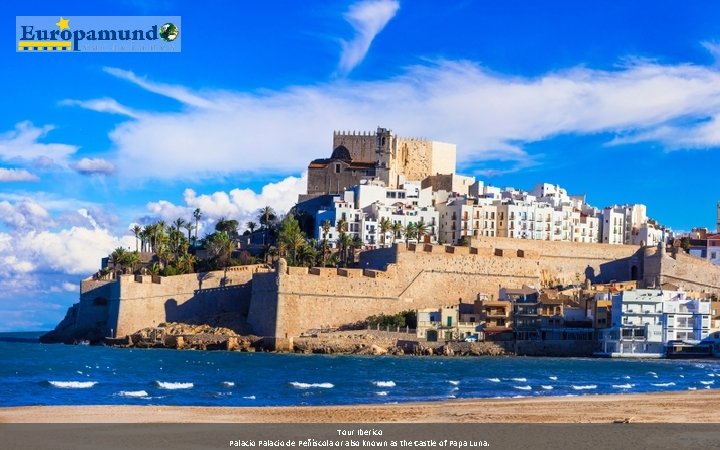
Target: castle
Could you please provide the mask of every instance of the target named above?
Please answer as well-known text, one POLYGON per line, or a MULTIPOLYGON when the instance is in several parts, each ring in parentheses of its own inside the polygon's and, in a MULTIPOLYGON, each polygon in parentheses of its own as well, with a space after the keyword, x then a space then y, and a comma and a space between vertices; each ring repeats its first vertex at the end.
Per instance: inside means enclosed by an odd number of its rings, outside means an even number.
POLYGON ((222 271, 173 276, 121 275, 111 280, 89 278, 82 281, 80 299, 49 339, 66 340, 123 336, 170 320, 204 324, 218 317, 236 317, 251 333, 268 338, 277 348, 286 348, 293 338, 314 329, 335 328, 362 320, 371 315, 474 302, 480 294, 496 296, 501 288, 567 286, 582 282, 605 283, 617 280, 636 280, 638 287, 658 287, 667 282, 691 290, 720 295, 720 267, 675 249, 668 254, 664 240, 643 240, 630 225, 645 219, 644 206, 613 207, 603 210, 608 223, 605 235, 617 238, 603 239, 601 220, 591 216, 583 198, 569 196, 559 186, 541 185, 531 194, 486 187, 472 178, 455 175, 455 145, 398 137, 381 127, 375 133, 334 133, 332 157, 314 160, 309 166, 307 205, 326 197, 333 201, 331 234, 341 216, 350 224, 348 232, 366 237, 358 268, 323 268, 291 267, 281 258, 273 268, 263 265, 238 266, 222 271), (382 216, 397 221, 425 221, 427 235, 393 243, 379 232, 382 216), (594 239, 570 239, 575 235, 584 236, 593 232, 594 239), (449 237, 441 240, 444 225, 449 237), (455 246, 462 239, 469 245, 455 246))
POLYGON ((669 282, 687 289, 720 295, 720 267, 679 251, 667 253, 663 244, 657 247, 519 240, 504 238, 482 238, 469 247, 460 247, 425 244, 395 245, 362 253, 358 269, 289 267, 281 258, 273 270, 261 265, 236 267, 228 271, 161 277, 145 275, 122 275, 114 280, 83 279, 79 303, 71 307, 67 317, 57 330, 56 340, 128 335, 139 329, 170 321, 204 322, 218 315, 233 315, 244 320, 254 334, 266 337, 278 348, 286 348, 293 338, 311 330, 340 327, 379 313, 392 314, 403 311, 474 301, 480 292, 495 295, 501 287, 570 285, 586 279, 594 283, 633 279, 642 287, 656 287, 669 282))

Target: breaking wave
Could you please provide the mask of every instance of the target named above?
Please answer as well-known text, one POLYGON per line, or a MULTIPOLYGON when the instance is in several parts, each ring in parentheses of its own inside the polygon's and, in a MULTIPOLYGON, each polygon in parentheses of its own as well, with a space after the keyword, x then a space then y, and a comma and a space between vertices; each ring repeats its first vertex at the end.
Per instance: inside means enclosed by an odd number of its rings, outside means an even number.
POLYGON ((532 390, 532 387, 528 385, 524 385, 526 386, 513 386, 514 389, 525 390, 532 390))
POLYGON ((634 384, 626 383, 627 384, 622 384, 612 385, 613 388, 622 389, 630 389, 634 387, 634 384))
POLYGON ((96 385, 98 383, 94 381, 48 381, 49 384, 55 387, 68 389, 77 388, 90 388, 96 385))
POLYGON ((597 385, 572 385, 571 387, 575 390, 587 390, 596 389, 597 387, 597 385))
POLYGON ((334 384, 326 382, 324 383, 308 383, 294 382, 290 382, 290 383, 293 387, 301 389, 316 388, 324 388, 328 389, 330 388, 334 388, 334 384))
POLYGON ((654 386, 659 387, 666 387, 673 386, 676 384, 673 382, 669 382, 665 383, 650 383, 654 386))
POLYGON ((172 390, 179 389, 190 389, 194 387, 194 384, 190 382, 168 382, 156 381, 155 383, 159 388, 164 389, 172 390))
POLYGON ((397 384, 393 381, 373 381, 373 384, 378 387, 395 387, 396 385, 397 384))
POLYGON ((150 395, 144 390, 141 390, 137 391, 121 391, 116 394, 117 395, 122 397, 137 398, 142 398, 147 397, 150 395))

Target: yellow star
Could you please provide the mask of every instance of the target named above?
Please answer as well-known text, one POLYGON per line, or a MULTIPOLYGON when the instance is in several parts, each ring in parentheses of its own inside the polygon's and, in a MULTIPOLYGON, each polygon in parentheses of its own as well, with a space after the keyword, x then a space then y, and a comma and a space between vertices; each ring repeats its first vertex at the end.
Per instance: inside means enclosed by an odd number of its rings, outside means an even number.
POLYGON ((64 30, 69 28, 69 20, 62 17, 61 16, 59 22, 56 23, 57 26, 60 27, 60 31, 64 30))

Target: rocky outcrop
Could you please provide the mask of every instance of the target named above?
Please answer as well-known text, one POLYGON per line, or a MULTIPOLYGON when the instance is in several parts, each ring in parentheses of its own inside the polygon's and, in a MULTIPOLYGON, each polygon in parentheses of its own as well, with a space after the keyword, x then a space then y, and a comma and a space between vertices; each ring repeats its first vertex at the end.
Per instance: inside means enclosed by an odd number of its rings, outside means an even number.
POLYGON ((378 355, 400 355, 409 354, 430 356, 434 355, 451 356, 494 356, 512 354, 510 347, 506 348, 503 344, 487 342, 468 343, 464 342, 440 343, 424 342, 416 341, 412 335, 406 335, 406 339, 401 339, 375 334, 371 331, 358 331, 354 332, 339 332, 314 335, 310 337, 294 338, 293 351, 300 353, 333 354, 378 355))
MULTIPOLYGON (((152 348, 190 349, 207 350, 225 350, 254 352, 261 338, 249 335, 241 336, 231 329, 223 327, 217 327, 205 324, 198 325, 181 323, 164 323, 156 327, 144 328, 128 336, 127 340, 120 345, 129 347, 152 348)), ((115 342, 107 342, 111 344, 118 344, 115 342)))
POLYGON ((40 342, 45 343, 63 343, 70 344, 83 342, 87 342, 95 344, 103 341, 103 334, 100 329, 79 328, 77 323, 80 305, 74 303, 68 310, 62 321, 51 331, 45 334, 40 337, 40 342))

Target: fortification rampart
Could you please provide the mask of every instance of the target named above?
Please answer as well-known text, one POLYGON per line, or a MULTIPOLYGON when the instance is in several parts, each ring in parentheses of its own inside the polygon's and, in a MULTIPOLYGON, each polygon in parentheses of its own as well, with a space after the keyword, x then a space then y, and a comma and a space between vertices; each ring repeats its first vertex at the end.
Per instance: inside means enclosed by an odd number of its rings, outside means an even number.
POLYGON ((666 253, 665 249, 650 248, 645 251, 645 268, 643 279, 646 286, 659 286, 665 283, 669 283, 677 286, 684 290, 689 291, 705 292, 713 294, 720 295, 720 268, 704 259, 686 254, 681 250, 666 253))
POLYGON ((197 322, 212 316, 227 313, 236 314, 240 317, 247 317, 251 295, 250 282, 254 274, 271 271, 268 267, 263 265, 229 267, 227 271, 216 271, 167 277, 148 275, 121 275, 118 279, 110 281, 87 279, 82 282, 79 311, 75 324, 76 330, 93 330, 103 336, 122 336, 136 331, 142 328, 172 321, 197 322))
POLYGON ((588 276, 594 281, 629 279, 634 266, 638 276, 642 267, 642 253, 638 247, 591 244, 581 245, 551 242, 540 243, 510 239, 492 239, 477 242, 474 248, 430 245, 395 245, 390 254, 387 249, 362 253, 360 264, 367 269, 288 268, 283 262, 276 275, 275 286, 265 284, 263 292, 253 286, 251 309, 277 301, 274 332, 270 320, 256 320, 260 316, 251 314, 250 323, 258 334, 282 337, 296 336, 309 329, 335 327, 361 320, 370 315, 382 313, 393 314, 404 310, 473 302, 479 292, 497 296, 500 287, 520 287, 524 284, 537 286, 580 283, 588 276), (385 270, 377 270, 384 265, 385 270))

